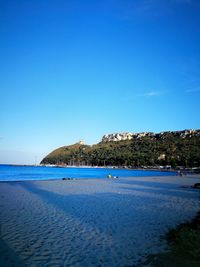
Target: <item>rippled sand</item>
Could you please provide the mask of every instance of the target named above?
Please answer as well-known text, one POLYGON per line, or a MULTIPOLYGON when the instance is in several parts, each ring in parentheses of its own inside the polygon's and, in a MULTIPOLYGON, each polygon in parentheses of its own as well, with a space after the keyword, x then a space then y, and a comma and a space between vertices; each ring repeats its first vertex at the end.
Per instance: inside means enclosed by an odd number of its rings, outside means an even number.
POLYGON ((192 218, 200 208, 199 195, 199 190, 181 186, 200 182, 200 176, 174 177, 139 177, 121 178, 113 180, 90 179, 59 181, 0 182, 0 214, 1 228, 0 251, 0 266, 15 266, 88 266, 122 266, 135 265, 144 260, 147 255, 164 249, 166 245, 161 236, 176 225, 192 218))

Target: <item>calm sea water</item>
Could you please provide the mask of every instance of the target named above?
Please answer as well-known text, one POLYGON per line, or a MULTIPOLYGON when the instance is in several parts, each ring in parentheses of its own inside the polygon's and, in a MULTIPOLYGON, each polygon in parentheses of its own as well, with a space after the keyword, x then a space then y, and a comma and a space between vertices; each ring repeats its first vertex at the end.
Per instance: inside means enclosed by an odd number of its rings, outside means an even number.
POLYGON ((70 168, 49 167, 37 166, 22 166, 4 165, 0 165, 0 181, 8 181, 31 180, 41 180, 56 179, 60 179, 65 177, 72 178, 105 178, 109 173, 114 176, 122 177, 139 176, 168 176, 175 175, 175 173, 171 172, 139 170, 115 169, 107 168, 74 168, 76 167, 70 168))

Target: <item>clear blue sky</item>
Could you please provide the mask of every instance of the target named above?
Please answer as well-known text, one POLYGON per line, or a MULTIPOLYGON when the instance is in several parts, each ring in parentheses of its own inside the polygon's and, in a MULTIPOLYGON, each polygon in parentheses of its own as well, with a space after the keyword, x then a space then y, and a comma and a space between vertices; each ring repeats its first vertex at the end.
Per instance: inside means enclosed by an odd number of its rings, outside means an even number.
POLYGON ((168 130, 180 130, 188 128, 199 129, 200 125, 200 0, 142 0, 138 1, 126 0, 103 0, 99 1, 91 0, 0 0, 0 146, 0 163, 30 163, 39 162, 44 155, 59 146, 71 144, 83 138, 89 145, 99 142, 103 134, 128 131, 132 132, 151 131, 158 132, 168 130))

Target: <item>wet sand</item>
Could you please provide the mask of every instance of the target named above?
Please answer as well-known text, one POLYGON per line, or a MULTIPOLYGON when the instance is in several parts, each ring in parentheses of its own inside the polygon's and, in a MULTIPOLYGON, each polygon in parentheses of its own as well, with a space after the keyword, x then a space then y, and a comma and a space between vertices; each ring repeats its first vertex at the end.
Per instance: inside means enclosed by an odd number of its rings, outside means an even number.
POLYGON ((148 254, 159 252, 166 248, 165 240, 161 238, 168 230, 194 217, 200 208, 200 190, 190 188, 189 186, 200 181, 200 176, 189 176, 182 177, 134 177, 114 179, 91 179, 42 181, 0 182, 0 220, 1 224, 0 253, 0 266, 8 266, 108 266, 121 266, 136 265, 143 261, 148 254))

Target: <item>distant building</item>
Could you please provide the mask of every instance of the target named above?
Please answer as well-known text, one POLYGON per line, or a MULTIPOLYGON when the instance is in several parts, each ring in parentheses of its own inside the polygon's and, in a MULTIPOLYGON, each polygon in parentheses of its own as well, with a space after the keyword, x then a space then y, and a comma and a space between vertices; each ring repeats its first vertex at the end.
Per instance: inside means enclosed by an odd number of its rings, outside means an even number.
POLYGON ((166 156, 165 154, 160 154, 160 157, 159 155, 158 160, 165 160, 166 156))

